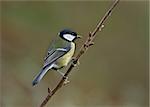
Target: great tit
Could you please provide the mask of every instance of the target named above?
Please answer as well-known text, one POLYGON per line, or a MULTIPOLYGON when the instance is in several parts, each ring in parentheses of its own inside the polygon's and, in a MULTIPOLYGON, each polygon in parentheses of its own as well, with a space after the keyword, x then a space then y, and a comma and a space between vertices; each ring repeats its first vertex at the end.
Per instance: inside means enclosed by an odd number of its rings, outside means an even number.
POLYGON ((33 86, 39 83, 40 81, 44 76, 50 69, 53 69, 57 71, 62 75, 64 74, 61 72, 59 72, 59 68, 60 69, 68 65, 68 64, 71 60, 73 55, 74 55, 75 49, 75 45, 74 41, 78 38, 82 38, 77 33, 72 31, 68 29, 65 29, 61 31, 58 35, 56 39, 52 42, 44 59, 44 64, 42 69, 39 73, 35 78, 32 83, 33 86))

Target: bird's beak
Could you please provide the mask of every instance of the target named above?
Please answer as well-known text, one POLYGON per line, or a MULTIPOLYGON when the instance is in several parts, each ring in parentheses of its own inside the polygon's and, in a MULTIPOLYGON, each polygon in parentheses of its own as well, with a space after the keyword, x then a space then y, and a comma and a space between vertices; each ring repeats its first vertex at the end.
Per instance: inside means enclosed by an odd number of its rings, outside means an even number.
POLYGON ((77 38, 82 38, 82 36, 81 35, 77 35, 77 38))

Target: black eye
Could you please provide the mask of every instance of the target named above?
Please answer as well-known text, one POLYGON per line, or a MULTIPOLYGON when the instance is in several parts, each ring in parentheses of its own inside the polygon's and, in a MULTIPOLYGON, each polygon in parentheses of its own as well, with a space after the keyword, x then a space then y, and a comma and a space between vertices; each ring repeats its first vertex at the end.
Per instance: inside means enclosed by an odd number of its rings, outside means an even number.
POLYGON ((49 52, 46 54, 49 55, 51 53, 49 52))

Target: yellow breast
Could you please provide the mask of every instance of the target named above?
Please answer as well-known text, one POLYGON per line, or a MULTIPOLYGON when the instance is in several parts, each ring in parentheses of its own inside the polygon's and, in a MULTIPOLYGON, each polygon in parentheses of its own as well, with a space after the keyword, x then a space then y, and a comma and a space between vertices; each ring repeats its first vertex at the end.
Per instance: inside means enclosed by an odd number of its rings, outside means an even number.
POLYGON ((75 50, 75 45, 72 41, 71 46, 71 48, 69 52, 68 52, 63 56, 59 59, 57 60, 56 65, 60 67, 59 68, 66 66, 67 66, 71 59, 74 54, 75 50))

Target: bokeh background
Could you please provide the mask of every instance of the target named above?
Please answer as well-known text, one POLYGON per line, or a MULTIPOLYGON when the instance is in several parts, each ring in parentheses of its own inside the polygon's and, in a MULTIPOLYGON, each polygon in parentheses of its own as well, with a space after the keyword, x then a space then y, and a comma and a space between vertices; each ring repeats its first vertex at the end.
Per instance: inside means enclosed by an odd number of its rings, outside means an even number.
MULTIPOLYGON (((97 34, 95 41, 95 45, 89 49, 87 53, 80 59, 80 65, 73 70, 69 77, 70 83, 57 92, 49 102, 48 101, 47 107, 148 107, 148 97, 149 93, 148 80, 149 73, 148 72, 148 48, 149 22, 148 16, 149 12, 148 10, 149 2, 140 0, 142 1, 121 1, 105 25, 103 30, 97 34)), ((34 77, 40 70, 42 66, 44 56, 50 43, 55 37, 59 31, 65 28, 70 28, 82 35, 83 35, 83 39, 79 41, 76 41, 77 45, 77 52, 86 38, 89 31, 93 30, 97 23, 112 3, 112 1, 71 1, 73 2, 65 1, 1 1, 1 32, 2 36, 1 41, 1 83, 0 87, 1 91, 1 107, 38 107, 47 94, 47 87, 53 88, 60 79, 60 75, 56 72, 50 71, 40 83, 36 86, 32 88, 32 81, 34 77)), ((61 71, 64 72, 65 68, 61 71)))

